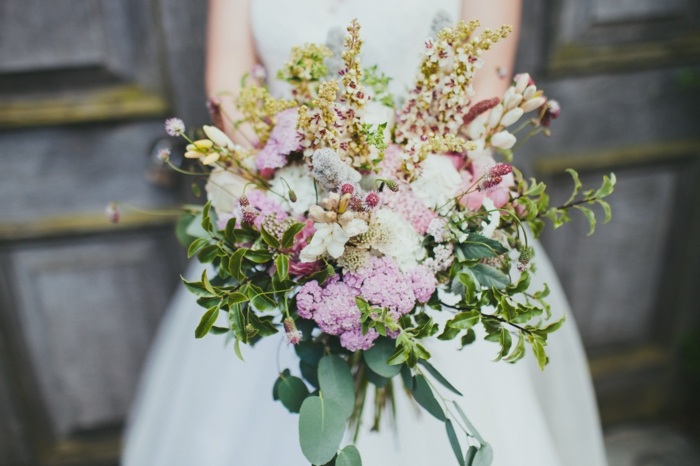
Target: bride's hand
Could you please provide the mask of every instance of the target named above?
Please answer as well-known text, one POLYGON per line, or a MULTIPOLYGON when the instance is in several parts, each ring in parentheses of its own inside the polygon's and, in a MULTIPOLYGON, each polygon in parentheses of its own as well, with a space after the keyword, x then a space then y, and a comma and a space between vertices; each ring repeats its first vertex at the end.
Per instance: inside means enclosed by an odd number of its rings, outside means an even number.
POLYGON ((240 125, 234 128, 233 123, 241 118, 234 101, 240 90, 240 77, 250 72, 258 61, 256 54, 250 20, 251 0, 209 0, 206 52, 205 83, 207 94, 216 100, 221 106, 223 129, 235 143, 251 148, 258 138, 248 125, 240 125))
POLYGON ((493 30, 505 24, 513 25, 513 31, 508 38, 497 43, 483 55, 484 64, 481 69, 476 75, 474 82, 475 95, 472 102, 477 102, 495 97, 502 98, 506 90, 511 85, 519 35, 521 11, 521 0, 500 0, 496 1, 472 0, 462 0, 462 20, 467 21, 477 19, 481 22, 482 28, 488 28, 493 30))

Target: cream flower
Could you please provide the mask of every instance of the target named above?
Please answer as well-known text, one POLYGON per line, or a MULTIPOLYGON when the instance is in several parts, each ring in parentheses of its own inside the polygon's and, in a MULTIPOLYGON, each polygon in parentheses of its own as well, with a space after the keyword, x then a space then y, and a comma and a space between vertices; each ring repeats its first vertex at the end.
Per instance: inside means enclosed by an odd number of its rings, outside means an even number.
POLYGON ((234 207, 236 201, 243 193, 244 188, 247 183, 245 179, 227 170, 216 167, 210 174, 205 187, 207 194, 207 199, 211 202, 213 207, 217 214, 230 214, 234 207))
POLYGON ((208 139, 221 148, 234 149, 235 146, 231 139, 223 132, 217 128, 213 126, 204 125, 203 130, 206 135, 208 139))
POLYGON ((320 256, 326 252, 335 259, 339 258, 345 252, 345 245, 351 237, 366 232, 368 229, 367 223, 360 219, 352 219, 342 226, 338 223, 314 223, 316 230, 311 241, 301 252, 299 257, 301 262, 313 262, 320 256))

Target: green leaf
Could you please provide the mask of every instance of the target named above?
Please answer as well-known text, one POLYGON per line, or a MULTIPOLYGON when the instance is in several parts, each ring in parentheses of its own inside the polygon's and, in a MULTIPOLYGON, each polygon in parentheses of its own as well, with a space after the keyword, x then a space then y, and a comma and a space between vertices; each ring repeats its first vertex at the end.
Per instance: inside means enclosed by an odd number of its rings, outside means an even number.
POLYGON ((402 365, 400 374, 404 384, 405 388, 410 391, 414 388, 414 381, 412 373, 410 368, 406 365, 402 365))
POLYGON ((309 396, 309 391, 307 387, 301 379, 297 377, 280 375, 279 379, 279 383, 277 387, 277 393, 280 400, 285 407, 292 413, 298 413, 304 401, 309 396))
POLYGON ((204 230, 211 233, 214 229, 213 224, 211 220, 210 214, 211 206, 211 200, 204 205, 202 212, 202 218, 201 225, 204 230))
POLYGON ((189 245, 187 253, 187 257, 190 258, 194 256, 198 251, 209 243, 209 238, 197 238, 189 245))
POLYGON ((439 341, 440 340, 447 341, 456 338, 461 331, 460 329, 448 327, 445 327, 443 333, 438 336, 439 341))
POLYGON ((475 277, 481 286, 490 287, 494 287, 501 290, 510 284, 510 277, 499 270, 488 265, 479 263, 470 268, 475 277))
POLYGON ((250 299, 252 305, 258 310, 262 312, 271 311, 277 309, 277 304, 274 300, 269 293, 264 292, 261 288, 255 285, 250 285, 248 295, 250 299))
POLYGON ((573 207, 582 212, 587 219, 589 223, 590 227, 587 236, 591 236, 595 232, 596 220, 594 213, 591 209, 581 205, 577 205, 573 207))
POLYGON ((444 422, 446 419, 444 412, 434 395, 427 381, 423 375, 419 374, 414 377, 414 386, 412 392, 415 399, 422 407, 439 420, 444 422))
POLYGON ((399 365, 408 360, 409 358, 409 352, 403 347, 399 347, 389 358, 387 361, 387 364, 392 365, 399 365))
POLYGON ((541 329, 542 332, 547 333, 551 333, 558 330, 564 324, 566 320, 566 316, 561 316, 563 317, 556 321, 541 329))
POLYGON ((311 341, 302 341, 295 345, 294 344, 294 348, 296 353, 302 361, 303 361, 314 366, 318 365, 320 360, 324 354, 324 346, 319 343, 314 343, 311 341))
POLYGON ((506 253, 508 250, 499 242, 489 238, 474 233, 470 234, 465 242, 457 245, 458 250, 460 251, 464 258, 468 260, 488 258, 497 256, 506 253))
POLYGON ((224 327, 212 326, 209 331, 210 334, 215 335, 221 335, 226 334, 231 330, 228 328, 224 327))
POLYGON ((258 264, 263 264, 268 262, 272 260, 272 253, 265 249, 256 249, 258 250, 248 249, 245 255, 246 258, 251 261, 258 264))
POLYGON ((208 278, 206 269, 204 269, 202 273, 201 280, 202 285, 204 286, 207 291, 213 295, 217 295, 208 278))
POLYGON ((200 250, 197 256, 199 262, 204 263, 208 263, 212 262, 215 258, 221 254, 221 250, 219 246, 215 244, 211 244, 204 247, 200 250))
POLYGON ((512 343, 512 338, 510 333, 505 327, 501 327, 499 338, 499 342, 501 346, 501 351, 497 359, 499 360, 504 357, 509 353, 512 343))
POLYGON ((329 355, 321 358, 318 368, 318 377, 321 391, 325 399, 330 399, 336 402, 347 419, 352 414, 355 401, 354 383, 352 374, 347 362, 337 355, 329 355))
POLYGON ((466 333, 466 334, 462 336, 461 341, 462 348, 463 347, 473 343, 476 339, 476 335, 473 329, 469 329, 466 333))
POLYGON ((288 275, 289 265, 289 257, 283 254, 279 254, 275 260, 276 270, 277 274, 281 280, 286 279, 288 275))
POLYGON ((445 423, 447 432, 447 435, 454 453, 457 458, 458 462, 460 466, 465 466, 465 461, 459 441, 453 425, 450 419, 446 419, 445 423))
POLYGON ((461 312, 451 319, 446 323, 446 327, 462 330, 466 330, 471 328, 478 323, 481 317, 481 313, 477 310, 472 310, 468 311, 461 312))
POLYGON ((215 297, 215 294, 210 292, 201 282, 192 282, 188 281, 182 277, 181 278, 187 290, 196 296, 200 297, 209 298, 215 297))
POLYGON ((477 451, 472 462, 472 466, 490 466, 493 462, 494 455, 493 450, 489 443, 482 443, 481 447, 477 451))
POLYGON ((282 248, 286 249, 290 248, 293 244, 295 236, 305 227, 305 223, 294 223, 286 230, 282 236, 282 240, 281 242, 282 248))
POLYGON ((315 465, 323 465, 329 462, 336 454, 342 441, 345 429, 345 418, 341 409, 335 401, 315 396, 309 396, 304 401, 300 409, 299 422, 299 436, 302 452, 309 462, 315 465))
POLYGON ((582 184, 576 171, 570 168, 564 170, 570 174, 573 179, 574 183, 574 189, 570 198, 566 201, 565 205, 569 204, 573 201, 580 190, 582 186, 582 184))
POLYGON ((228 295, 227 300, 227 304, 230 306, 248 301, 248 297, 242 293, 238 292, 233 292, 228 295))
POLYGON ((245 343, 248 339, 247 335, 245 331, 245 321, 241 304, 234 304, 230 309, 228 313, 229 323, 229 327, 233 332, 237 339, 242 341, 245 343))
POLYGON ((200 338, 204 337, 209 331, 217 320, 219 314, 220 308, 218 305, 207 310, 200 320, 200 322, 195 331, 195 337, 200 338))
POLYGON ((388 361, 396 351, 395 340, 387 337, 380 337, 375 342, 373 347, 363 352, 364 360, 372 371, 383 377, 392 378, 400 372, 401 368, 401 364, 388 364, 388 361))
POLYGON ((546 353, 544 349, 544 346, 541 340, 537 338, 531 338, 530 341, 535 355, 541 370, 545 370, 544 369, 547 363, 547 358, 546 353))
POLYGON ((273 385, 273 392, 272 394, 275 401, 279 400, 279 396, 278 389, 280 384, 281 384, 285 377, 289 377, 291 374, 289 370, 290 369, 284 369, 273 385))
POLYGON ((264 242, 269 246, 275 249, 279 249, 280 245, 280 244, 279 240, 267 231, 264 226, 261 226, 260 231, 262 237, 264 242))
POLYGON ((242 272, 242 263, 243 257, 247 254, 248 250, 247 248, 240 248, 233 253, 230 257, 229 262, 229 270, 232 276, 239 281, 245 280, 245 276, 242 272))
POLYGON ((257 331, 257 335, 264 337, 270 336, 275 334, 280 331, 275 327, 271 321, 271 316, 266 316, 262 318, 258 316, 255 312, 250 312, 248 315, 248 319, 251 326, 257 331))
POLYGON ((604 222, 602 223, 607 224, 612 218, 612 214, 611 207, 608 202, 607 202, 603 200, 597 200, 597 203, 600 205, 604 212, 604 222))
POLYGON ((244 359, 240 349, 240 341, 237 337, 235 340, 234 347, 234 352, 239 360, 244 361, 244 359))
POLYGON ((606 197, 612 193, 614 189, 616 182, 616 177, 614 173, 611 173, 609 177, 604 175, 603 182, 601 186, 593 195, 593 197, 598 198, 602 198, 606 197))
POLYGON ((454 387, 439 371, 426 360, 420 360, 418 363, 425 367, 428 372, 440 383, 445 387, 454 393, 460 396, 463 396, 461 392, 454 387))
POLYGON ((362 466, 362 463, 360 453, 354 445, 348 445, 339 452, 335 461, 335 466, 362 466))
POLYGON ((472 466, 473 464, 474 458, 478 450, 476 446, 470 446, 467 451, 465 457, 465 462, 466 466, 472 466))

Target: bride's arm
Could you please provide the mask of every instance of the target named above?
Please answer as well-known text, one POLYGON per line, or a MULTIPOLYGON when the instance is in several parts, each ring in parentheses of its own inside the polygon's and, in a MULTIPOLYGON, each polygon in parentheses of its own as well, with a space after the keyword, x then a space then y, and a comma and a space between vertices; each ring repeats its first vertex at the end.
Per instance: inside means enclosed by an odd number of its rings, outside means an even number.
POLYGON ((483 27, 495 29, 504 24, 513 25, 513 31, 508 38, 499 42, 483 55, 484 65, 476 75, 474 83, 475 95, 474 102, 494 97, 501 98, 508 87, 512 76, 519 36, 521 12, 521 0, 462 0, 462 19, 468 21, 474 19, 478 19, 483 27), (504 73, 504 77, 499 79, 499 73, 504 73))
MULTIPOLYGON (((257 60, 250 20, 251 0, 209 0, 206 50, 205 83, 207 95, 219 98, 225 114, 234 120, 240 117, 235 107, 234 101, 240 89, 240 80, 243 75, 250 72, 257 60)), ((250 128, 242 127, 236 130, 233 129, 230 121, 224 116, 225 129, 235 142, 246 145, 255 138, 250 128)))

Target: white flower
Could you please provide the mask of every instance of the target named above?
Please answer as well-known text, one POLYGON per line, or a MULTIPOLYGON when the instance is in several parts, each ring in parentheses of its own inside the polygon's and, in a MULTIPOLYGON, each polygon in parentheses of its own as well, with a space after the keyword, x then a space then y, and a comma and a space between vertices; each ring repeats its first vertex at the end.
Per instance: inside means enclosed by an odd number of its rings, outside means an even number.
POLYGON ((418 265, 418 260, 424 257, 425 252, 421 245, 422 237, 416 231, 411 224, 404 219, 401 215, 387 208, 381 208, 374 212, 376 222, 385 234, 382 242, 378 242, 371 246, 387 256, 394 258, 402 271, 410 270, 418 265))
POLYGON ((505 149, 509 149, 513 147, 516 141, 516 137, 512 134, 505 130, 494 134, 491 138, 491 145, 498 148, 505 149))
POLYGON ((215 143, 218 146, 222 148, 233 149, 235 146, 229 137, 223 132, 217 128, 213 126, 204 125, 203 129, 208 139, 215 143))
POLYGON ((211 203, 217 214, 229 214, 232 212, 237 199, 243 194, 244 187, 248 182, 243 178, 233 173, 222 168, 216 167, 210 174, 205 187, 207 194, 207 198, 211 203))
POLYGON ((417 198, 423 202, 428 206, 433 208, 441 206, 457 195, 462 186, 462 178, 449 157, 431 154, 425 160, 422 165, 423 169, 421 174, 418 179, 411 183, 411 189, 417 198))
POLYGON ((300 253, 299 259, 303 262, 313 262, 321 255, 326 252, 335 259, 341 256, 345 250, 345 245, 352 236, 366 232, 368 228, 367 224, 361 219, 352 219, 343 226, 338 223, 314 223, 316 230, 311 241, 300 253))
POLYGON ((293 164, 281 168, 276 171, 274 177, 270 180, 271 190, 281 195, 285 196, 285 200, 277 199, 287 211, 300 215, 307 211, 311 206, 316 205, 317 198, 314 184, 314 180, 308 168, 303 165, 297 164, 293 164), (294 192, 297 198, 296 202, 290 202, 286 197, 289 189, 285 183, 285 181, 294 192))
POLYGON ((505 127, 507 127, 513 124, 521 118, 524 112, 521 108, 516 107, 506 113, 501 119, 500 124, 505 127))
POLYGON ((521 106, 524 112, 529 112, 537 109, 541 106, 546 102, 546 98, 542 96, 537 96, 539 97, 534 97, 524 102, 521 106))

